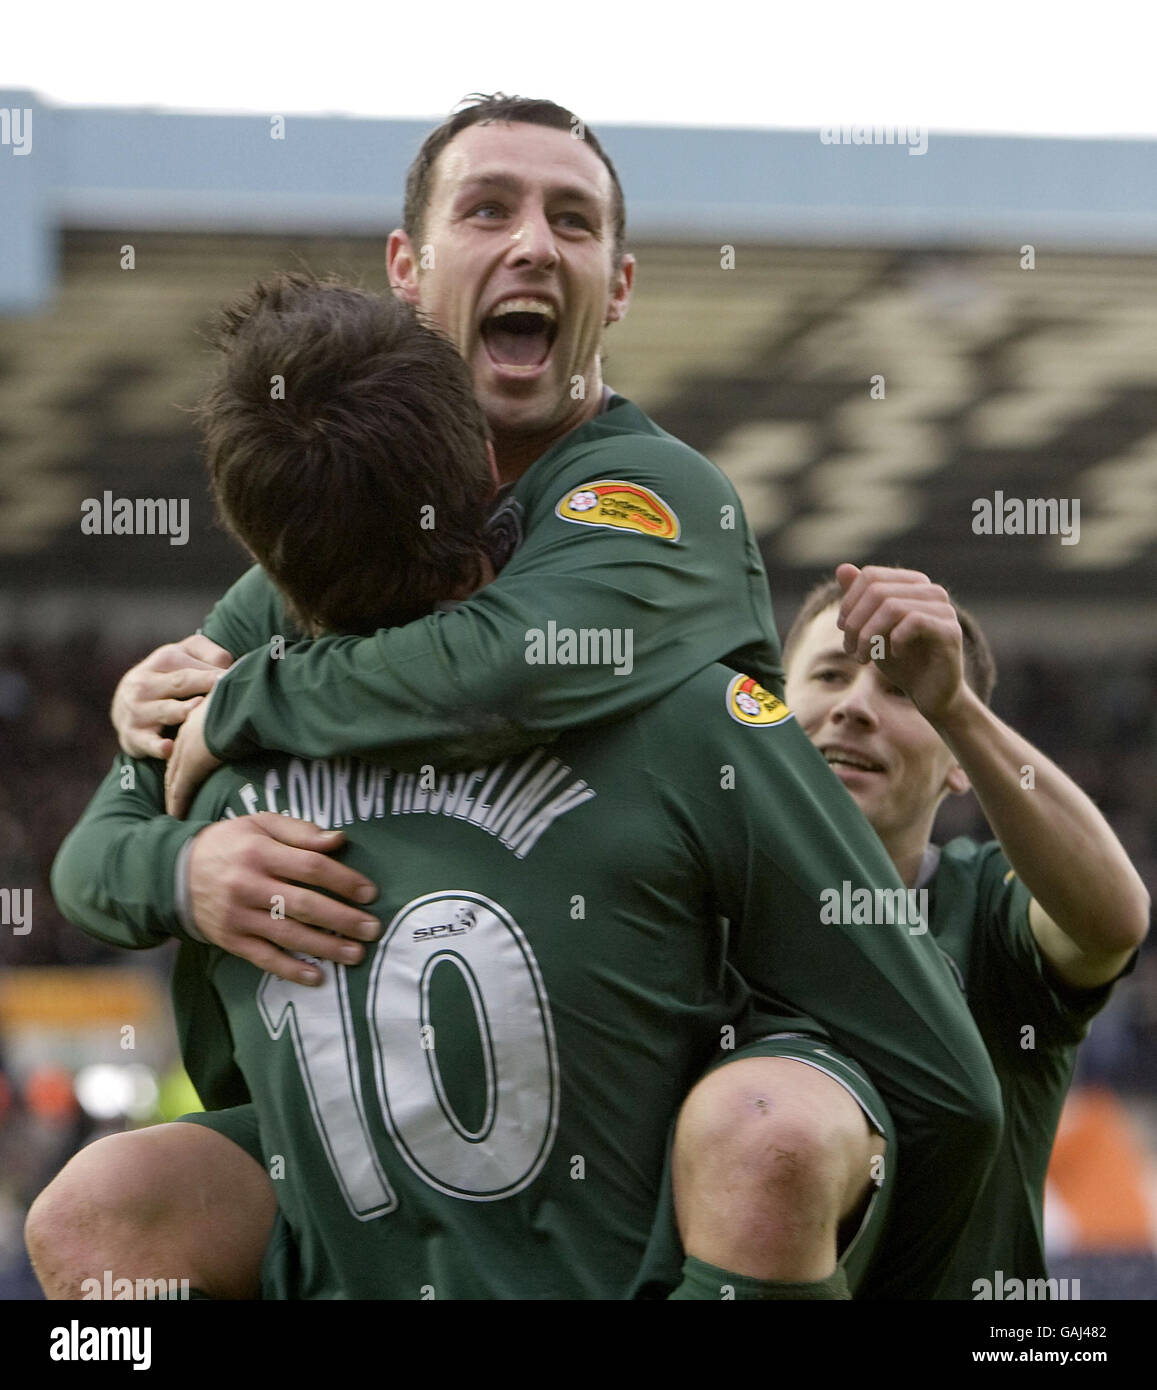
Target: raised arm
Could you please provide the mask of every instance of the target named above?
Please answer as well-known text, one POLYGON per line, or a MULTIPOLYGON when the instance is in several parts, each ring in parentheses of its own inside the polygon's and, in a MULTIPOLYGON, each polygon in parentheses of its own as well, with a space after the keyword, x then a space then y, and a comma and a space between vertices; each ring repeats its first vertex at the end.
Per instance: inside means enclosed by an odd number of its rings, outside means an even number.
POLYGON ((877 664, 912 700, 941 736, 967 776, 1008 861, 1032 895, 1028 922, 1042 954, 1065 984, 1090 989, 1116 978, 1148 931, 1150 905, 1148 891, 1100 810, 1058 766, 995 715, 963 679, 962 629, 944 591, 918 572, 870 568, 861 571, 847 564, 836 573, 847 587, 840 613, 847 640, 862 661, 868 657, 872 635, 884 635, 888 656, 877 664))

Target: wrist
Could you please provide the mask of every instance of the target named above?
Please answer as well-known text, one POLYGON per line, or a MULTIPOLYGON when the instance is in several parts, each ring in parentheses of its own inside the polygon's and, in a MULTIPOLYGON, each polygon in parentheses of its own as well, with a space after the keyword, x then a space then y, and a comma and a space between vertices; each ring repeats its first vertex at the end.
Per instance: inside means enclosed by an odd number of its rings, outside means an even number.
POLYGON ((983 723, 991 717, 989 709, 966 681, 962 680, 954 693, 946 703, 935 711, 920 711, 950 747, 957 739, 967 736, 970 730, 983 723))

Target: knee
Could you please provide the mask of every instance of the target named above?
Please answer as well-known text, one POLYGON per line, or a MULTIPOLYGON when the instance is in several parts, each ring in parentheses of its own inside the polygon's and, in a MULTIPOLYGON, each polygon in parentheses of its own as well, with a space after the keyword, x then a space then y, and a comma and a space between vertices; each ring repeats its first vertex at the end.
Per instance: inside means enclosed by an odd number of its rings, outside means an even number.
POLYGON ((858 1105, 844 1089, 815 1069, 784 1059, 744 1059, 711 1073, 689 1095, 676 1130, 674 1164, 682 1179, 726 1189, 730 1194, 745 1193, 764 1211, 771 1205, 841 1214, 852 1190, 867 1183, 873 1145, 871 1132, 858 1105))
POLYGON ((116 1134, 96 1141, 77 1153, 32 1203, 25 1223, 25 1240, 28 1252, 47 1292, 74 1289, 82 1278, 92 1275, 97 1254, 106 1255, 112 1234, 130 1227, 137 1230, 155 1221, 162 1193, 159 1173, 151 1183, 148 1167, 140 1162, 139 1145, 134 1145, 135 1134, 116 1134))

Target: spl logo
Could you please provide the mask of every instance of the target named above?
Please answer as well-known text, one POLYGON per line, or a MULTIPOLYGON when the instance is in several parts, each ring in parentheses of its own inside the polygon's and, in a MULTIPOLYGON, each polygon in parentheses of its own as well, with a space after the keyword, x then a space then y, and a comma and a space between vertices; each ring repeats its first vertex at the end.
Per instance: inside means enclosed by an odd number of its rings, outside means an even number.
POLYGON ((753 678, 742 674, 734 677, 729 684, 726 697, 727 712, 738 722, 748 725, 775 725, 793 717, 791 712, 783 702, 759 685, 753 678))
POLYGON ((619 480, 597 480, 583 485, 567 494, 556 507, 556 515, 564 520, 584 525, 630 530, 668 540, 678 540, 680 533, 680 524, 673 510, 655 493, 641 485, 619 480))

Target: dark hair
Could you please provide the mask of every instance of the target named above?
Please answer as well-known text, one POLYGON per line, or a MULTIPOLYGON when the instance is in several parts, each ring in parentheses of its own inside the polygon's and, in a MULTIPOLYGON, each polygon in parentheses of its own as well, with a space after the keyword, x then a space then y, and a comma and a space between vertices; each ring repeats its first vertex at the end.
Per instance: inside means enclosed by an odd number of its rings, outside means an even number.
MULTIPOLYGON (((967 682, 986 705, 990 703, 992 693, 996 683, 996 664, 989 645, 976 619, 949 595, 962 631, 964 671, 967 682)), ((819 614, 842 601, 843 589, 835 579, 827 579, 814 586, 805 597, 783 644, 784 667, 786 671, 791 654, 805 630, 819 614)))
POLYGON ((534 124, 571 133, 582 129, 582 139, 601 159, 608 171, 612 185, 612 215, 614 230, 613 258, 616 268, 625 250, 625 200, 615 168, 595 135, 574 113, 546 99, 530 99, 498 93, 492 94, 472 93, 459 104, 459 109, 427 136, 407 174, 402 227, 416 247, 423 239, 423 229, 431 192, 435 167, 439 155, 458 133, 472 125, 497 122, 534 124))
POLYGON ((366 632, 421 616, 435 601, 482 582, 483 531, 495 484, 485 449, 489 431, 473 393, 469 371, 454 347, 400 299, 376 296, 340 281, 301 273, 278 273, 220 312, 211 336, 222 353, 215 380, 195 410, 204 435, 212 492, 224 525, 252 552, 287 599, 290 616, 306 631, 366 632))

